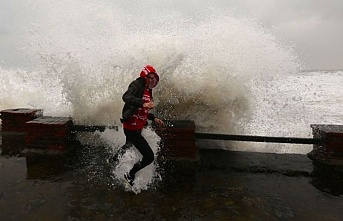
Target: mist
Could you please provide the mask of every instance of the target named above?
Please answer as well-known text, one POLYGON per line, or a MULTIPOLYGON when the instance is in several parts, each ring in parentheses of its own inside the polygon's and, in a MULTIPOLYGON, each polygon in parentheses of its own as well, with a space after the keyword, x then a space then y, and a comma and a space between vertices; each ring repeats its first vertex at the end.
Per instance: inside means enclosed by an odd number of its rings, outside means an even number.
MULTIPOLYGON (((223 11, 227 11, 249 19, 253 19, 279 39, 283 44, 292 46, 303 62, 305 69, 335 70, 339 69, 343 69, 343 45, 341 42, 343 38, 343 1, 339 0, 324 1, 318 0, 305 0, 301 1, 293 0, 288 1, 274 0, 244 1, 236 1, 218 0, 213 2, 189 0, 191 1, 162 1, 150 0, 136 3, 148 8, 150 13, 155 14, 156 12, 163 11, 167 13, 172 11, 192 17, 192 15, 201 13, 208 8, 214 8, 223 11)), ((19 0, 0 0, 0 65, 7 67, 20 67, 28 64, 27 58, 21 56, 21 29, 18 29, 18 24, 22 25, 26 23, 25 8, 21 5, 19 0)), ((97 4, 109 3, 117 5, 123 8, 127 7, 125 2, 102 0, 97 2, 97 4)), ((90 4, 92 1, 85 1, 85 4, 90 4)), ((27 27, 33 24, 27 23, 27 27)), ((156 17, 157 20, 164 18, 156 17)))

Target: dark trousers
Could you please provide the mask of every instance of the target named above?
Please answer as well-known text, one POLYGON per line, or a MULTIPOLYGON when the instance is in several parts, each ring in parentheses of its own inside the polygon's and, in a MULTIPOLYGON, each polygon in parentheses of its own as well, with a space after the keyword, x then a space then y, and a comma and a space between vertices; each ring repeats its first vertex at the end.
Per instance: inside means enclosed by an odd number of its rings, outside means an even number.
POLYGON ((147 142, 141 133, 143 131, 139 130, 137 130, 131 131, 133 130, 128 130, 124 128, 124 133, 126 137, 126 144, 117 152, 124 151, 130 146, 130 143, 133 144, 142 155, 143 156, 142 160, 136 163, 130 171, 129 173, 132 178, 134 178, 136 173, 140 170, 152 163, 154 160, 154 154, 152 150, 147 142))

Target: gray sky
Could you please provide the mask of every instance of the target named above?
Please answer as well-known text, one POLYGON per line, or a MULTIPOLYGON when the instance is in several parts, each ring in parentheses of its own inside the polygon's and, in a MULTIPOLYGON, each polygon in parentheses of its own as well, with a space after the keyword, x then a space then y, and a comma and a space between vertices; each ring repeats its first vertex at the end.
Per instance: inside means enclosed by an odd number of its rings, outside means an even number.
POLYGON ((284 39, 285 42, 289 42, 295 44, 298 54, 303 57, 310 69, 343 69, 343 0, 331 0, 327 1, 317 0, 289 0, 285 1, 281 0, 268 0, 252 1, 230 1, 235 3, 239 11, 248 16, 254 17, 265 26, 273 31, 277 37, 284 39))
MULTIPOLYGON (((294 44, 297 52, 303 59, 307 65, 309 69, 343 69, 343 0, 330 0, 328 1, 318 0, 237 0, 216 0, 215 4, 222 5, 224 9, 234 9, 239 13, 249 18, 255 18, 261 25, 269 30, 280 39, 284 42, 294 44)), ((7 64, 20 65, 21 61, 18 58, 18 44, 20 40, 15 37, 19 34, 14 32, 12 28, 16 26, 16 22, 20 14, 18 10, 21 5, 21 0, 0 0, 0 60, 7 64)), ((186 4, 198 7, 201 2, 201 0, 189 0, 186 4)), ((185 2, 180 0, 179 5, 185 2)))

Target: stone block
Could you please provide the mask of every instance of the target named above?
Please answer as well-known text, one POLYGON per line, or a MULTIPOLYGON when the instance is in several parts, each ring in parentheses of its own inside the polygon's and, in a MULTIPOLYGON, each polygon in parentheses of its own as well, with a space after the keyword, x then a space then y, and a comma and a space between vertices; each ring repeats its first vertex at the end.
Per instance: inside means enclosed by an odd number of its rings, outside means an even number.
POLYGON ((17 109, 8 109, 0 111, 2 123, 2 131, 19 132, 26 132, 26 130, 25 123, 43 115, 43 111, 40 109, 35 109, 19 108, 17 109))
POLYGON ((73 124, 72 119, 68 117, 53 117, 46 116, 40 117, 35 119, 31 121, 26 122, 26 127, 27 133, 25 139, 25 143, 27 148, 32 149, 41 149, 55 151, 63 151, 67 149, 70 142, 73 138, 72 128, 73 124))
POLYGON ((18 155, 25 147, 25 133, 20 133, 16 132, 14 133, 10 133, 2 134, 1 137, 1 143, 0 147, 2 151, 1 154, 4 155, 18 155))
POLYGON ((193 121, 185 120, 175 120, 173 121, 165 121, 167 126, 163 127, 155 127, 155 131, 161 138, 161 154, 168 158, 176 158, 188 160, 198 160, 198 150, 195 144, 195 125, 193 121))
POLYGON ((319 145, 315 145, 314 147, 319 148, 324 148, 326 151, 331 152, 335 155, 343 156, 343 125, 311 125, 313 132, 314 139, 315 138, 320 140, 320 144, 319 145))
POLYGON ((321 161, 332 162, 343 164, 343 125, 311 125, 313 133, 314 138, 320 140, 319 144, 315 144, 312 151, 308 155, 311 159, 321 161))

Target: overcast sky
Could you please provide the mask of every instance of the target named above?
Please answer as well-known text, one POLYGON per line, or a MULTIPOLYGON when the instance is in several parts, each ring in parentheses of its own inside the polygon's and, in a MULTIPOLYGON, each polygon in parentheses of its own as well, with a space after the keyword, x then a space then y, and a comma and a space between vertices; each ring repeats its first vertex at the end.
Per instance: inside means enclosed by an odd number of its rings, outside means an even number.
MULTIPOLYGON (((212 1, 224 6, 222 8, 236 9, 236 11, 249 18, 255 18, 260 24, 273 32, 276 36, 284 41, 294 44, 297 52, 303 58, 309 69, 343 69, 343 0, 329 0, 327 1, 319 0, 222 0, 212 1)), ((19 33, 13 33, 13 28, 17 17, 20 16, 18 9, 22 0, 0 0, 0 61, 7 64, 20 65, 17 52, 18 46, 15 37, 19 33)), ((202 0, 189 0, 187 4, 197 5, 202 0)))
POLYGON ((268 0, 252 1, 232 1, 243 14, 256 18, 264 25, 272 29, 277 36, 295 44, 297 50, 304 58, 309 67, 313 69, 343 69, 343 0, 331 0, 327 1, 317 0, 268 0))

